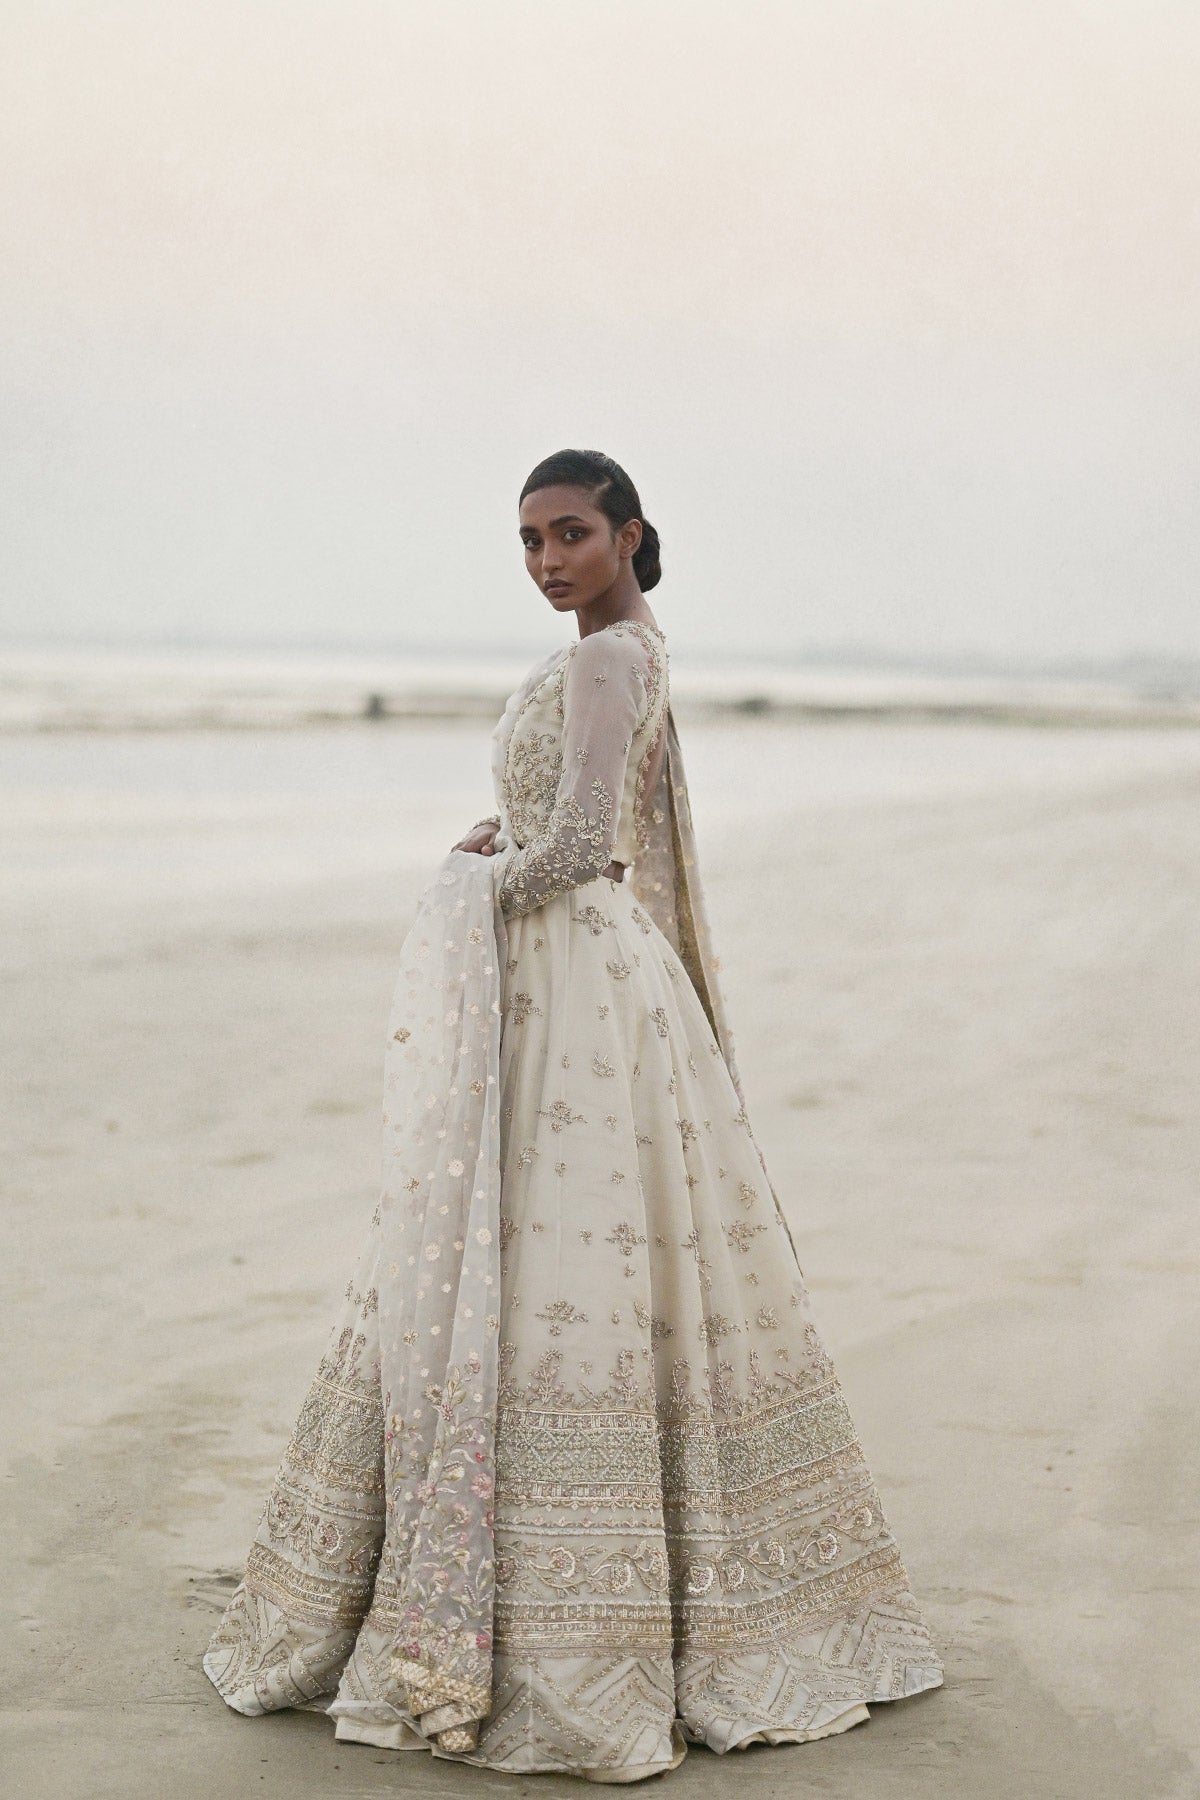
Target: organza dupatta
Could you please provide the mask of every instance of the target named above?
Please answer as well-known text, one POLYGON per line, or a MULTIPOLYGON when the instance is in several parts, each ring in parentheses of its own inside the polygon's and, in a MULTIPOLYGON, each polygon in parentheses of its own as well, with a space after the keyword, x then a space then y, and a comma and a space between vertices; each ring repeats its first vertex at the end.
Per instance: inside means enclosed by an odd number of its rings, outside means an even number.
POLYGON ((380 1369, 385 1435, 385 1565, 396 1572, 400 1620, 390 1668, 422 1735, 457 1753, 475 1747, 479 1722, 490 1710, 494 1586, 493 1515, 500 1289, 499 1244, 500 1168, 499 1074, 501 971, 507 940, 495 893, 501 859, 452 849, 422 897, 402 950, 386 1045, 379 1299, 380 1369))
MULTIPOLYGON (((745 1116, 746 1104, 718 973, 720 962, 713 948, 682 751, 672 711, 668 703, 664 730, 666 744, 655 789, 647 808, 631 878, 632 891, 680 957, 703 1006, 745 1116)), ((764 1179, 799 1269, 798 1251, 761 1148, 757 1148, 764 1179)))
POLYGON ((666 744, 654 792, 650 796, 639 834, 639 848, 630 879, 631 890, 680 957, 702 1003, 740 1099, 745 1104, 718 976, 719 961, 712 947, 683 757, 673 714, 668 703, 665 725, 666 744))

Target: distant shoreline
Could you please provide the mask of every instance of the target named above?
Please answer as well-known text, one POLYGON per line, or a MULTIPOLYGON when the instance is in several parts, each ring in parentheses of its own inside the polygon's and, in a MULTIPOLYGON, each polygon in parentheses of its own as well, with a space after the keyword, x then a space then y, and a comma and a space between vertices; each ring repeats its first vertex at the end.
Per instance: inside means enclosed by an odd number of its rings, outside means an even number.
MULTIPOLYGON (((1181 705, 1114 699, 1110 704, 1074 705, 1055 702, 1003 701, 774 701, 748 695, 742 700, 674 699, 672 707, 681 721, 791 724, 813 726, 853 721, 881 724, 930 724, 1099 729, 1200 730, 1200 703, 1181 705)), ((504 695, 490 701, 487 696, 396 698, 366 695, 356 708, 267 712, 226 707, 190 707, 144 715, 132 710, 106 713, 68 707, 36 717, 7 716, 0 704, 0 737, 56 735, 145 735, 199 732, 296 732, 351 728, 392 729, 495 722, 504 708, 504 695)))
MULTIPOLYGON (((530 663, 525 656, 325 652, 23 647, 0 647, 0 734, 60 732, 149 732, 203 730, 307 730, 332 727, 494 722, 530 663)), ((1033 726, 1197 728, 1200 724, 1200 690, 1182 666, 1173 682, 1165 669, 1144 670, 1109 679, 1006 673, 760 661, 718 664, 672 658, 672 701, 680 719, 810 725, 844 720, 1033 726)))

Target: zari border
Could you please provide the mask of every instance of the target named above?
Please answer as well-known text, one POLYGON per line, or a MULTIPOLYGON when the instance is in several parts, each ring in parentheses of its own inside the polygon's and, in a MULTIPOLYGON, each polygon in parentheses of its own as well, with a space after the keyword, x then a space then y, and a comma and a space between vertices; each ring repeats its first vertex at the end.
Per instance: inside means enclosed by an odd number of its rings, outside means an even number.
POLYGON ((814 1575, 788 1592, 738 1606, 714 1606, 688 1599, 638 1607, 617 1602, 498 1602, 495 1618, 495 1648, 508 1654, 585 1653, 626 1649, 634 1640, 649 1653, 671 1654, 672 1649, 737 1655, 769 1649, 840 1619, 877 1597, 909 1611, 915 1603, 907 1600, 908 1578, 898 1550, 890 1544, 864 1554, 855 1562, 825 1574, 814 1575))

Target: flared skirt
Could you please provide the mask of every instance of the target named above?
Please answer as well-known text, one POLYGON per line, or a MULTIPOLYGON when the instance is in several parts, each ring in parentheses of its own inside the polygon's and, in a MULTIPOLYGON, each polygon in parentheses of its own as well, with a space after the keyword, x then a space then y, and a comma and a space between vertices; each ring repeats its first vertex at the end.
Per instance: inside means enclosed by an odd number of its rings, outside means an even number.
POLYGON ((843 1730, 865 1718, 867 1705, 938 1686, 943 1675, 816 1325, 792 1237, 722 1051, 681 959, 624 883, 600 877, 508 922, 500 1051, 500 1367, 495 1454, 492 1704, 474 1743, 431 1745, 396 1684, 393 1649, 403 1621, 404 1570, 380 1562, 386 1504, 371 1245, 347 1291, 347 1312, 305 1405, 239 1588, 204 1663, 228 1703, 250 1713, 281 1705, 318 1706, 334 1715, 339 1736, 396 1748, 423 1747, 486 1767, 627 1782, 677 1766, 690 1740, 722 1752, 754 1742, 788 1743, 843 1730))

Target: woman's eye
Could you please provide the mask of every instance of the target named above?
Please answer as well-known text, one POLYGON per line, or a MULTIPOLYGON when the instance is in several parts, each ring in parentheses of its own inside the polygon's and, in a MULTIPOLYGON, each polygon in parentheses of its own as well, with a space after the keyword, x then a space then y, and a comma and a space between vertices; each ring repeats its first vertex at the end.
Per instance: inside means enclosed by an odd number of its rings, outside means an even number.
POLYGON ((571 539, 577 537, 581 537, 583 534, 582 528, 575 527, 567 529, 564 533, 564 538, 571 539))

